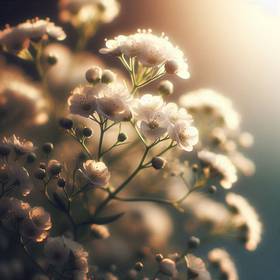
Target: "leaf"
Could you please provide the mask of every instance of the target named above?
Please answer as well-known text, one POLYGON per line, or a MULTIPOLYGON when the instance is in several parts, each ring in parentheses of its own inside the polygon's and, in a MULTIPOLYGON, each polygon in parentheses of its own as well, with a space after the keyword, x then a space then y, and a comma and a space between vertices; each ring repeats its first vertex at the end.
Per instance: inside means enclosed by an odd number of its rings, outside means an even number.
POLYGON ((112 223, 121 218, 125 213, 123 212, 119 213, 114 215, 102 217, 93 217, 86 221, 81 223, 81 225, 88 225, 93 224, 102 225, 112 223))

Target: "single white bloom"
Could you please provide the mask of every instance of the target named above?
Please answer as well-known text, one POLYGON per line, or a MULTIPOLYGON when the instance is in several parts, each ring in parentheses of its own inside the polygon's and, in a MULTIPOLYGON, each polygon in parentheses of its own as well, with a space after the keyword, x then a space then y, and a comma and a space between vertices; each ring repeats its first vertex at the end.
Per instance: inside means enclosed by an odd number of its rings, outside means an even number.
POLYGON ((102 162, 97 162, 93 160, 88 160, 83 164, 84 172, 84 173, 89 180, 92 185, 95 186, 105 186, 109 181, 110 177, 110 173, 108 170, 107 166, 102 162))
POLYGON ((122 35, 117 36, 113 39, 106 41, 106 48, 103 48, 99 51, 103 54, 111 53, 114 54, 123 54, 128 57, 136 57, 139 62, 144 66, 149 67, 158 67, 172 63, 174 66, 173 73, 184 79, 189 78, 188 66, 186 60, 182 51, 177 47, 173 46, 166 36, 157 36, 148 31, 143 30, 131 35, 126 36, 122 35))
POLYGON ((163 111, 164 102, 161 96, 154 96, 150 94, 145 94, 141 98, 134 100, 133 112, 137 121, 137 124, 140 129, 141 133, 147 138, 154 141, 162 136, 166 133, 167 129, 167 120, 165 115, 163 111))
POLYGON ((201 150, 203 151, 198 152, 198 158, 205 164, 210 167, 211 171, 213 175, 218 174, 221 178, 220 182, 221 186, 225 188, 226 189, 231 189, 233 182, 234 184, 237 180, 237 171, 235 167, 231 161, 228 157, 222 154, 218 154, 205 150, 201 150))
POLYGON ((127 88, 124 83, 116 82, 106 84, 101 84, 103 85, 98 94, 97 105, 99 113, 105 117, 113 121, 127 121, 131 119, 132 115, 130 107, 132 99, 130 94, 127 88))
POLYGON ((77 87, 73 90, 71 95, 68 99, 68 103, 69 109, 72 114, 76 114, 87 118, 91 115, 95 113, 97 108, 97 102, 96 102, 98 95, 99 91, 102 86, 103 85, 99 84, 94 87, 88 86, 83 86, 77 87))

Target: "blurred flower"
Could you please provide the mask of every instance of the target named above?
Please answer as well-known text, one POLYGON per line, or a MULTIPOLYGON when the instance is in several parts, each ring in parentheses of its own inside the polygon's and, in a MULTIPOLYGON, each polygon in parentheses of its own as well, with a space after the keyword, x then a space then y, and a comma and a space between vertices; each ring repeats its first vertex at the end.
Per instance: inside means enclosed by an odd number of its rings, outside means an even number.
POLYGON ((92 185, 95 186, 105 186, 109 181, 110 177, 110 173, 108 170, 107 166, 102 162, 97 162, 93 160, 88 160, 83 164, 84 172, 84 173, 89 180, 92 185))
POLYGON ((50 214, 45 211, 42 207, 34 207, 29 210, 28 217, 25 218, 20 224, 20 234, 26 238, 31 239, 37 242, 41 242, 46 239, 48 235, 48 231, 49 231, 52 225, 51 221, 50 214))
POLYGON ((262 236, 263 227, 259 217, 257 213, 253 207, 249 203, 245 198, 240 195, 233 193, 228 193, 226 197, 226 201, 228 205, 234 209, 237 213, 234 220, 237 226, 243 227, 246 233, 245 248, 250 251, 254 251, 257 247, 261 240, 262 236))
POLYGON ((229 157, 232 162, 239 171, 241 171, 242 174, 246 176, 252 176, 255 172, 256 167, 255 166, 254 162, 245 156, 241 153, 236 151, 236 152, 229 153, 229 157))
POLYGON ((28 48, 30 40, 40 39, 46 36, 50 37, 57 40, 64 40, 66 37, 66 35, 61 27, 56 26, 55 24, 48 19, 44 20, 36 18, 35 19, 29 20, 14 27, 7 26, 4 30, 0 31, 0 45, 4 46, 8 51, 18 51, 25 48, 28 48))
POLYGON ((201 150, 203 151, 198 152, 198 157, 200 161, 208 167, 209 167, 213 177, 217 175, 221 177, 220 183, 222 187, 226 188, 227 189, 231 188, 233 183, 235 183, 237 180, 236 168, 235 167, 232 163, 229 158, 224 155, 220 154, 213 153, 209 151, 205 150, 201 150))
MULTIPOLYGON (((189 78, 188 66, 185 59, 182 51, 178 48, 173 46, 169 41, 167 37, 163 33, 161 37, 152 34, 150 30, 147 32, 144 30, 138 32, 129 36, 121 35, 118 36, 113 39, 106 41, 106 48, 103 48, 99 51, 103 54, 123 54, 129 58, 136 57, 141 64, 146 67, 160 67, 164 65, 167 72, 174 74, 184 79, 189 78), (168 70, 166 66, 171 64, 173 65, 172 71, 168 70)), ((172 67, 168 67, 169 69, 172 67)))
POLYGON ((176 263, 172 260, 168 258, 164 258, 159 264, 159 271, 163 274, 170 277, 174 277, 178 274, 177 273, 176 263))
POLYGON ((90 24, 107 23, 111 22, 119 13, 120 8, 119 3, 115 0, 59 0, 60 14, 60 19, 65 22, 71 22, 74 26, 78 26, 86 23, 90 24))
POLYGON ((239 279, 237 270, 235 264, 232 259, 228 252, 226 250, 218 248, 214 248, 216 249, 212 249, 208 254, 208 258, 211 263, 216 264, 218 265, 222 275, 225 275, 226 279, 229 280, 237 280, 239 279))
POLYGON ((186 263, 188 270, 188 279, 205 280, 211 280, 211 278, 210 274, 207 269, 205 264, 202 259, 195 256, 191 254, 188 254, 185 258, 186 263))
POLYGON ((3 139, 3 143, 9 145, 11 149, 13 149, 17 155, 24 155, 32 152, 36 149, 31 141, 29 141, 21 139, 15 135, 12 136, 8 138, 5 138, 3 139))
POLYGON ((102 225, 96 225, 94 224, 90 226, 91 233, 94 238, 99 239, 108 239, 106 238, 110 237, 110 233, 107 227, 102 225))
POLYGON ((180 105, 188 110, 195 115, 199 112, 205 113, 206 114, 215 116, 216 119, 221 121, 227 128, 233 130, 238 128, 240 123, 240 117, 233 107, 232 103, 229 99, 214 91, 209 89, 201 89, 196 91, 190 92, 180 97, 179 102, 180 105))

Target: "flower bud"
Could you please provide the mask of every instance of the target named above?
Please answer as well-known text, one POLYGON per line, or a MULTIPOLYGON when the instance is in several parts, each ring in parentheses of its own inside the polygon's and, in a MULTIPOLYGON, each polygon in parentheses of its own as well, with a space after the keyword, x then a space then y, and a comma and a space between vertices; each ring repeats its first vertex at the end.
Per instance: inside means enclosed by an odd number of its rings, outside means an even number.
POLYGON ((216 192, 217 191, 217 187, 215 185, 211 185, 210 187, 209 185, 208 191, 211 195, 212 194, 216 192))
POLYGON ((166 164, 166 160, 164 158, 160 157, 155 157, 151 160, 153 161, 151 162, 153 167, 157 170, 163 169, 164 168, 166 164))
POLYGON ((168 80, 165 80, 161 81, 159 85, 158 90, 162 95, 171 95, 173 93, 174 89, 173 83, 168 80))
POLYGON ((54 176, 58 175, 61 171, 62 170, 62 166, 59 161, 55 160, 50 160, 47 167, 47 171, 53 176, 54 176))
POLYGON ((52 66, 56 64, 58 60, 57 61, 57 57, 53 54, 49 54, 46 59, 47 63, 52 66))
POLYGON ((127 135, 124 133, 119 133, 118 138, 118 142, 123 142, 127 140, 127 135))
POLYGON ((93 224, 93 225, 90 226, 91 234, 92 234, 94 238, 99 239, 108 239, 106 238, 110 237, 110 233, 107 227, 106 226, 93 224))
POLYGON ((136 262, 134 266, 134 268, 135 270, 140 272, 141 271, 143 270, 144 266, 142 262, 136 262))
POLYGON ((194 236, 191 236, 188 241, 188 246, 190 249, 194 249, 198 247, 200 244, 200 239, 194 236))
POLYGON ((73 121, 71 119, 67 118, 61 118, 59 121, 60 126, 65 129, 70 130, 68 129, 72 129, 73 125, 73 121))
POLYGON ((156 254, 155 258, 157 262, 161 262, 163 259, 163 255, 161 254, 156 254))
POLYGON ((45 170, 46 170, 46 163, 42 162, 40 162, 39 167, 45 170))
POLYGON ((27 163, 34 163, 36 161, 37 157, 35 153, 33 152, 32 152, 28 154, 26 159, 27 163))
POLYGON ((57 184, 60 188, 64 188, 66 184, 65 179, 63 178, 58 178, 57 183, 57 184))
POLYGON ((102 69, 100 67, 96 66, 92 67, 86 71, 85 77, 86 79, 89 83, 94 83, 92 84, 98 83, 101 79, 102 73, 102 69))
POLYGON ((54 148, 54 145, 52 143, 48 142, 48 143, 43 144, 42 149, 42 151, 46 154, 50 154, 54 148))
POLYGON ((84 128, 83 128, 82 132, 83 136, 88 138, 92 136, 92 129, 91 129, 87 127, 86 127, 84 128))
POLYGON ((101 81, 103 83, 109 84, 110 83, 114 81, 115 80, 115 76, 116 76, 111 70, 105 69, 102 74, 101 81))
POLYGON ((169 74, 175 74, 177 72, 178 68, 179 67, 177 62, 173 60, 170 60, 166 62, 165 65, 165 71, 169 74))
POLYGON ((159 269, 159 271, 163 274, 170 277, 174 277, 176 274, 177 273, 176 264, 173 260, 166 258, 160 262, 159 269))
POLYGON ((34 176, 35 178, 39 180, 43 180, 45 178, 46 174, 46 173, 45 169, 39 168, 35 171, 34 176))

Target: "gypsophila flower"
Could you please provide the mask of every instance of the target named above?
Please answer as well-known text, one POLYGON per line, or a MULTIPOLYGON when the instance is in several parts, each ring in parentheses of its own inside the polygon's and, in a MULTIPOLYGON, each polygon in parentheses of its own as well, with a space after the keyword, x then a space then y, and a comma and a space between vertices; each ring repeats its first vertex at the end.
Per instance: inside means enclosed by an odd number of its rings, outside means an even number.
POLYGON ((117 36, 113 39, 106 41, 106 48, 103 48, 99 51, 103 54, 123 54, 129 58, 136 57, 141 64, 146 67, 160 67, 167 64, 173 63, 174 65, 172 73, 184 79, 189 78, 188 66, 186 60, 182 51, 178 48, 173 46, 166 36, 163 33, 162 36, 157 36, 151 33, 151 31, 139 30, 139 32, 128 36, 122 35, 117 36))
POLYGON ((50 214, 45 211, 42 207, 34 207, 29 210, 28 217, 25 218, 20 224, 20 234, 26 238, 33 240, 37 242, 41 242, 46 239, 48 235, 48 231, 49 231, 52 225, 51 221, 50 214))
POLYGON ((175 277, 177 273, 176 263, 172 260, 168 258, 164 258, 159 264, 159 271, 163 274, 170 277, 175 277))
POLYGON ((15 135, 14 135, 8 138, 4 138, 3 143, 8 145, 14 150, 17 155, 22 155, 33 152, 36 149, 31 141, 29 141, 21 139, 15 135))
POLYGON ((214 248, 216 249, 212 249, 208 254, 208 258, 211 263, 216 264, 218 265, 220 270, 223 275, 225 275, 227 280, 237 280, 239 279, 237 270, 235 264, 232 259, 228 252, 226 250, 219 248, 214 248))
POLYGON ((213 176, 217 175, 221 177, 220 183, 223 188, 227 189, 231 188, 233 183, 237 182, 237 172, 235 167, 228 157, 224 156, 226 155, 218 154, 205 150, 201 150, 203 151, 198 152, 198 157, 200 161, 208 167, 209 167, 211 171, 213 176))
POLYGON ((108 23, 112 21, 119 13, 120 8, 119 3, 115 0, 60 0, 59 4, 60 10, 60 20, 67 22, 71 22, 74 26, 78 26, 87 23, 92 23, 90 24, 99 23, 108 23))
POLYGON ((99 92, 100 87, 104 87, 101 85, 96 85, 95 87, 85 86, 80 86, 76 88, 72 91, 71 95, 68 99, 68 103, 69 109, 71 114, 76 114, 86 118, 95 113, 97 108, 97 104, 96 102, 97 96, 99 92))
POLYGON ((255 210, 245 198, 240 195, 233 193, 228 193, 226 197, 226 201, 229 206, 233 208, 237 213, 235 221, 238 226, 246 226, 246 235, 245 248, 250 251, 254 251, 257 247, 261 240, 262 236, 263 227, 259 217, 255 210))
POLYGON ((167 131, 167 120, 165 115, 163 111, 164 102, 161 96, 154 96, 150 94, 146 94, 135 100, 133 107, 133 112, 137 121, 137 125, 138 125, 142 134, 147 138, 151 140, 155 140, 160 137, 164 135, 167 131))
POLYGON ((110 173, 108 170, 107 166, 102 162, 97 162, 93 160, 87 160, 87 161, 83 163, 83 167, 85 176, 86 176, 90 183, 94 186, 105 186, 109 181, 110 177, 110 173))
POLYGON ((131 119, 132 115, 130 107, 131 97, 127 88, 124 83, 114 82, 116 83, 105 84, 99 92, 98 98, 97 100, 98 112, 105 117, 113 121, 127 121, 131 119))
POLYGON ((204 280, 211 280, 211 278, 210 273, 209 273, 203 260, 191 254, 188 254, 185 258, 186 263, 188 270, 188 274, 189 278, 187 279, 204 280))
POLYGON ((179 102, 180 105, 188 110, 193 113, 201 112, 205 112, 206 114, 215 115, 216 119, 221 121, 226 127, 233 130, 238 128, 240 123, 240 117, 234 108, 231 101, 229 99, 214 91, 209 89, 202 89, 196 91, 190 92, 180 97, 179 102))
POLYGON ((5 29, 0 32, 0 45, 2 45, 9 50, 19 50, 23 48, 28 48, 30 40, 43 38, 41 37, 46 36, 53 38, 57 40, 64 40, 66 37, 66 35, 61 27, 56 26, 55 24, 48 19, 44 20, 36 18, 35 19, 29 20, 14 27, 7 26, 5 29))

